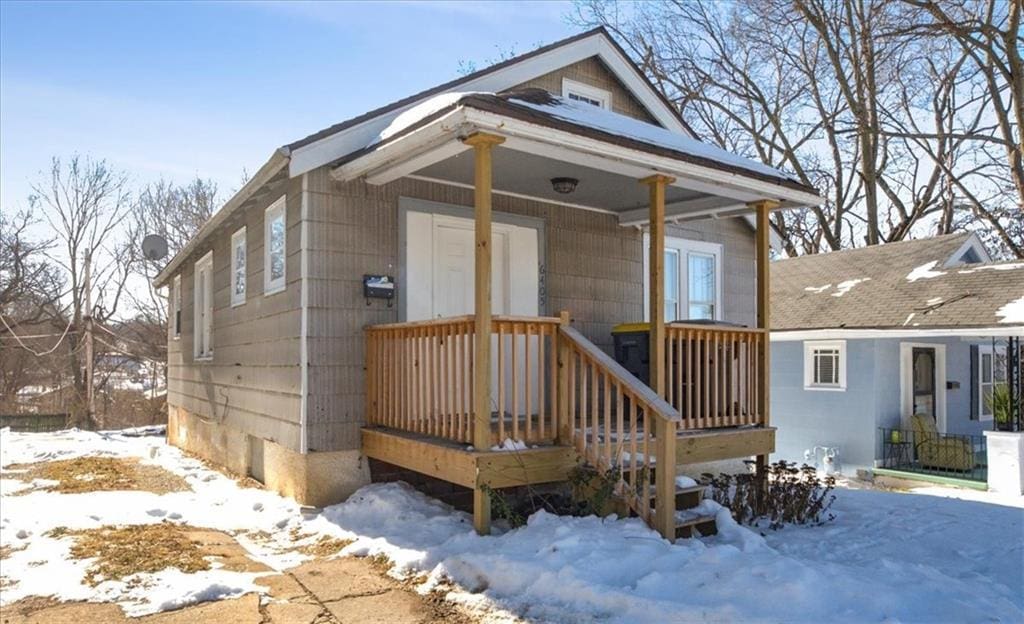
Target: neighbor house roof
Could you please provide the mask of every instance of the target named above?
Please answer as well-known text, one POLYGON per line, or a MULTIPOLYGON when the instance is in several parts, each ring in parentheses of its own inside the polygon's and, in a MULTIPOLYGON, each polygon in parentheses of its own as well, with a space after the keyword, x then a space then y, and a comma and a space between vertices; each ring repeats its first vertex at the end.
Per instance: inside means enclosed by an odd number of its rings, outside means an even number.
POLYGON ((920 330, 1017 327, 1024 326, 1024 262, 979 262, 964 264, 965 260, 988 259, 973 233, 941 236, 787 259, 771 263, 771 327, 773 332, 831 329, 879 329, 920 330))

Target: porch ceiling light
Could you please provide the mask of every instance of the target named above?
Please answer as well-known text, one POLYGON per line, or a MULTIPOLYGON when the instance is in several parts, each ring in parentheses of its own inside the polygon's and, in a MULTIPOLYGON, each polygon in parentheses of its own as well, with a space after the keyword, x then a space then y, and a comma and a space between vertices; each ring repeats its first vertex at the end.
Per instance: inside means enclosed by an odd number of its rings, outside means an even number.
POLYGON ((554 191, 561 194, 570 194, 575 190, 579 182, 579 179, 568 177, 557 177, 551 179, 552 186, 554 191))

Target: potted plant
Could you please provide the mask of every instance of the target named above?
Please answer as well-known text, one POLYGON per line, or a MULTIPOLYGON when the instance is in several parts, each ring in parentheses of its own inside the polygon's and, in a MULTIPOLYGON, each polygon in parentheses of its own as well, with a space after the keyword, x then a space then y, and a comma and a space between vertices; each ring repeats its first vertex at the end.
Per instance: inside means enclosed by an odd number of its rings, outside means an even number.
POLYGON ((1011 400, 1009 386, 1005 383, 994 384, 991 394, 984 398, 986 407, 992 412, 998 430, 1011 430, 1011 400))

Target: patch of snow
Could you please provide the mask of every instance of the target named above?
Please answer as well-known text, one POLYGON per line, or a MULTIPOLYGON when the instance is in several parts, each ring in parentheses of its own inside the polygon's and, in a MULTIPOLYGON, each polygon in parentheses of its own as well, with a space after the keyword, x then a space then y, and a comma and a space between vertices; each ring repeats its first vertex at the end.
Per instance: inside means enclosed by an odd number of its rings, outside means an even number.
POLYGON ((728 512, 706 499, 698 511, 716 517, 719 535, 669 544, 637 518, 560 517, 540 511, 531 516, 524 527, 483 537, 473 531, 472 518, 401 483, 375 484, 360 489, 345 502, 305 516, 300 506, 269 491, 245 488, 155 438, 79 432, 16 434, 0 432, 4 458, 65 457, 72 453, 136 457, 182 476, 194 490, 158 495, 146 492, 100 492, 73 495, 36 491, 12 497, 5 486, 0 511, 0 545, 22 547, 3 562, 3 574, 17 583, 0 593, 0 605, 27 595, 51 595, 64 600, 116 601, 132 616, 260 590, 260 573, 229 572, 219 568, 192 575, 172 569, 88 588, 80 582, 90 562, 68 557, 72 539, 44 536, 54 526, 82 529, 112 524, 160 523, 159 510, 190 525, 231 532, 252 557, 279 571, 309 559, 294 549, 293 529, 311 543, 323 536, 353 540, 341 555, 385 555, 393 562, 392 575, 425 575, 420 591, 456 582, 447 599, 484 609, 502 607, 526 619, 542 621, 675 622, 703 621, 886 622, 976 621, 1017 622, 1024 620, 1024 543, 1011 537, 1024 534, 1024 509, 931 495, 837 489, 834 522, 818 527, 790 527, 762 534, 734 522, 728 512))
POLYGON ((451 92, 434 96, 403 112, 394 118, 378 135, 368 142, 367 147, 377 144, 389 138, 435 113, 455 103, 463 97, 475 92, 451 92))
POLYGON ((833 285, 831 283, 818 287, 805 287, 804 291, 812 292, 818 294, 830 289, 833 285))
POLYGON ((983 270, 992 270, 999 271, 1014 270, 1024 268, 1024 263, 1004 263, 1000 264, 993 264, 985 265, 963 270, 959 270, 958 273, 963 274, 969 274, 983 270))
POLYGON ((870 280, 872 278, 856 278, 840 282, 836 287, 837 291, 831 294, 832 297, 841 297, 850 291, 855 286, 863 282, 870 280))
POLYGON ((941 276, 946 274, 945 272, 933 270, 938 263, 938 261, 933 261, 915 268, 905 277, 910 282, 914 282, 921 279, 929 279, 941 276))
POLYGON ((943 302, 943 301, 942 297, 934 297, 927 300, 926 303, 927 306, 934 306, 939 304, 943 302))
POLYGON ((631 138, 645 143, 670 149, 777 178, 799 181, 796 177, 759 162, 742 157, 715 146, 651 124, 589 104, 553 95, 553 103, 541 104, 513 98, 509 101, 576 124, 631 138))
POLYGON ((514 440, 510 438, 506 438, 500 445, 491 446, 491 451, 499 451, 504 452, 525 450, 529 447, 524 441, 518 440, 514 440))
POLYGON ((915 316, 916 313, 912 312, 911 312, 907 317, 903 323, 903 326, 907 326, 915 316))
POLYGON ((677 475, 675 479, 675 483, 677 487, 682 488, 686 488, 698 486, 698 482, 692 478, 684 475, 677 475))
POLYGON ((996 316, 1000 317, 999 323, 1024 323, 1024 296, 1018 299, 1005 304, 996 311, 996 316))

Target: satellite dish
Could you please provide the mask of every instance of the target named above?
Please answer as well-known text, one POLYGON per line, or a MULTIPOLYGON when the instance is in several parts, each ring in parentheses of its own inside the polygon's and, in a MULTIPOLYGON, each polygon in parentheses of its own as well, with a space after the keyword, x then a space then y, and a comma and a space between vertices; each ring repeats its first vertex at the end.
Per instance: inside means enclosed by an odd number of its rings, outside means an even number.
POLYGON ((155 261, 162 259, 167 255, 168 249, 167 241, 162 236, 155 234, 146 235, 142 242, 142 250, 144 255, 148 260, 155 261))

